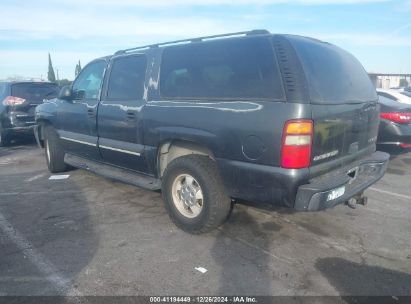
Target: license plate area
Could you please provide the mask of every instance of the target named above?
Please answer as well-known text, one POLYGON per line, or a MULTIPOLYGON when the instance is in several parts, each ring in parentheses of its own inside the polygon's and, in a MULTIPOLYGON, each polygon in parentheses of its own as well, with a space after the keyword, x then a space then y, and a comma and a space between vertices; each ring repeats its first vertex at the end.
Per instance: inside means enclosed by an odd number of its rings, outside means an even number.
POLYGON ((336 188, 328 192, 327 198, 327 202, 333 200, 334 200, 344 195, 345 191, 345 186, 341 186, 341 187, 336 188))

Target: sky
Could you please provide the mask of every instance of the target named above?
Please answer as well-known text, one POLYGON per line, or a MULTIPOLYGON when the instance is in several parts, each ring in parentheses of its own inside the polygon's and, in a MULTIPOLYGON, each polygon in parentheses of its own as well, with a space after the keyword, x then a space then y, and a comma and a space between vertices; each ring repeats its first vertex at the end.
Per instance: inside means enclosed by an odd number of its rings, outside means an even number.
POLYGON ((287 33, 313 37, 338 45, 355 55, 362 63, 368 72, 393 73, 411 73, 411 0, 196 0, 50 0, 1 0, 0 37, 0 79, 18 76, 28 78, 47 78, 48 60, 48 53, 50 53, 55 71, 59 73, 59 78, 73 79, 76 63, 80 60, 83 66, 92 59, 113 53, 117 50, 146 44, 186 38, 256 29, 266 29, 273 33, 287 33))

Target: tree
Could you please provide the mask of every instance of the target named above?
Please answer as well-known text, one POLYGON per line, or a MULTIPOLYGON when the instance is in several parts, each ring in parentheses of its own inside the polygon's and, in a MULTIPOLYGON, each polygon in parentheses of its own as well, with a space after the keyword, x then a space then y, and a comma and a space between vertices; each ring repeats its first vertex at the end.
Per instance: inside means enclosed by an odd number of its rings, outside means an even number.
POLYGON ((56 77, 54 71, 51 59, 50 52, 48 55, 48 62, 49 60, 48 67, 48 79, 50 82, 54 82, 56 81, 56 77))
POLYGON ((59 80, 59 83, 58 83, 60 87, 71 85, 72 81, 71 81, 67 79, 63 79, 59 80))
POLYGON ((75 77, 77 77, 81 71, 82 70, 80 61, 79 59, 78 63, 75 68, 75 77))

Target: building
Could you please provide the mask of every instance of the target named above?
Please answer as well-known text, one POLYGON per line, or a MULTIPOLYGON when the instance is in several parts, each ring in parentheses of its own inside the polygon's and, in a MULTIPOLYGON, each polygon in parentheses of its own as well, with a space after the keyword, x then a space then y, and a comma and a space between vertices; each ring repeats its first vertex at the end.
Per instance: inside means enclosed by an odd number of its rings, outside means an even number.
POLYGON ((369 73, 370 78, 374 84, 376 88, 381 88, 386 89, 398 87, 403 87, 410 86, 411 84, 411 74, 393 74, 373 73, 369 73))

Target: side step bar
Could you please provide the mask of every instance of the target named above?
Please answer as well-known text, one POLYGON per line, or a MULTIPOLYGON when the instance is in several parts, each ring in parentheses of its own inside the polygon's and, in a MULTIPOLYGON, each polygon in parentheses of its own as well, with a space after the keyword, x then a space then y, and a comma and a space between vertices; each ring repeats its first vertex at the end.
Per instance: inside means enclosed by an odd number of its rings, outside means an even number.
POLYGON ((141 174, 131 171, 113 166, 90 160, 71 154, 66 154, 64 158, 65 163, 77 168, 83 169, 97 174, 105 177, 121 181, 125 183, 133 185, 149 190, 157 190, 161 189, 161 180, 153 177, 141 174))

